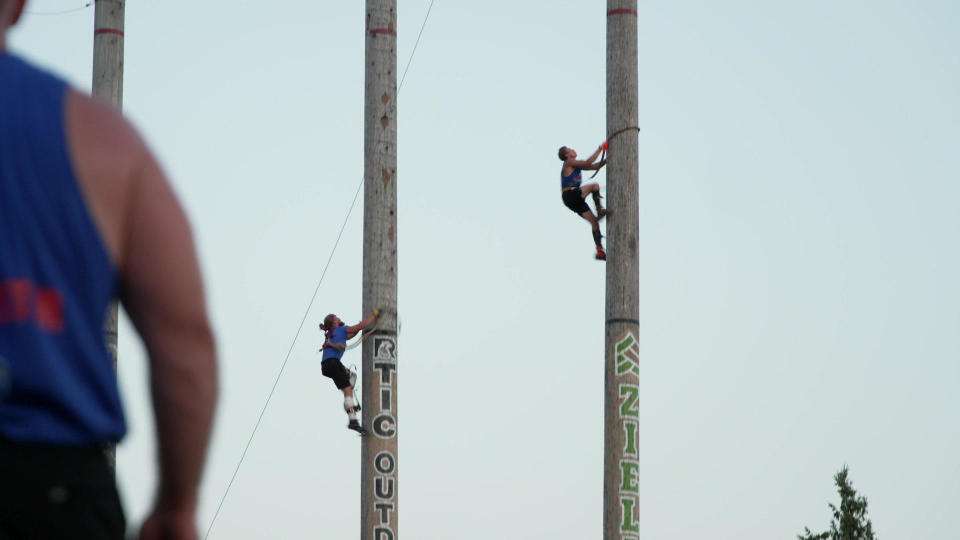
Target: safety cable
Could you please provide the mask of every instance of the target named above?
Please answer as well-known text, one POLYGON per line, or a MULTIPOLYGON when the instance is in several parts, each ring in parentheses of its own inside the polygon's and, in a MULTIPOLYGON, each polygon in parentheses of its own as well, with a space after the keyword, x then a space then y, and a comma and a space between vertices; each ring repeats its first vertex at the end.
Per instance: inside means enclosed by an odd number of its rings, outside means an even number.
POLYGON ((24 14, 28 15, 47 16, 51 16, 67 14, 72 13, 83 10, 93 5, 94 1, 91 0, 82 6, 74 8, 57 11, 44 12, 40 11, 24 10, 24 14))
POLYGON ((356 191, 353 199, 326 264, 293 340, 256 422, 253 430, 247 442, 237 466, 213 517, 205 535, 204 540, 208 537, 224 503, 227 495, 234 482, 264 415, 280 379, 312 306, 315 300, 318 291, 331 262, 353 209, 363 183, 362 180, 356 191))
MULTIPOLYGON (((237 466, 219 503, 216 511, 204 536, 204 540, 208 537, 220 512, 253 440, 288 361, 319 290, 320 286, 332 260, 346 225, 350 217, 361 189, 365 181, 362 177, 354 196, 329 257, 313 294, 278 374, 269 393, 252 432, 247 442, 237 466)), ((397 91, 398 96, 415 53, 435 0, 431 0, 421 28, 406 66, 397 91)))
POLYGON ((430 4, 427 11, 411 53, 401 78, 398 89, 398 96, 399 94, 399 88, 402 88, 407 73, 418 45, 433 6, 435 0, 431 0, 430 4))

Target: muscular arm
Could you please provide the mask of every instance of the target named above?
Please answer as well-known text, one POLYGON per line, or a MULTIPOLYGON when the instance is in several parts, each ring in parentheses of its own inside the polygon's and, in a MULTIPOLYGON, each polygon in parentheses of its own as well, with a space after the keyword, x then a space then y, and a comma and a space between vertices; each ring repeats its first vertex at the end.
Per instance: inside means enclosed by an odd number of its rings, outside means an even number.
POLYGON ((582 170, 596 170, 601 168, 606 165, 604 164, 606 163, 605 159, 598 162, 589 165, 581 166, 582 170))
POLYGON ((572 159, 565 162, 566 166, 570 167, 571 170, 578 167, 584 170, 595 170, 601 168, 605 163, 605 159, 595 164, 594 162, 601 153, 602 147, 599 147, 587 160, 578 160, 572 159))
POLYGON ((356 325, 347 327, 348 335, 348 339, 352 338, 360 331, 367 327, 375 320, 376 316, 375 314, 371 314, 356 325))
POLYGON ((346 350, 346 345, 344 344, 335 344, 328 341, 324 341, 323 348, 329 348, 337 350, 342 350, 340 351, 346 350))
POLYGON ((160 471, 159 505, 194 509, 210 432, 217 390, 214 338, 207 318, 203 288, 192 236, 186 217, 157 163, 146 150, 140 159, 130 200, 126 247, 122 260, 121 298, 144 342, 150 357, 151 388, 156 422, 160 471))
POLYGON ((71 157, 85 199, 119 277, 119 296, 144 343, 149 357, 151 386, 158 441, 159 491, 154 514, 163 516, 158 522, 178 521, 192 525, 217 392, 214 338, 206 314, 203 288, 192 236, 186 217, 163 172, 135 130, 114 109, 74 92, 69 97, 67 110, 71 157))

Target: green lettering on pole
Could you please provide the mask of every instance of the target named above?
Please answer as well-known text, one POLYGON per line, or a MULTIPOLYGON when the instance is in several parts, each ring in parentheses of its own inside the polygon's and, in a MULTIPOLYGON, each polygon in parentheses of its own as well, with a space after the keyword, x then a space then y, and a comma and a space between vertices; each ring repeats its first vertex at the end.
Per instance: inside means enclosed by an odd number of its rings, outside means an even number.
POLYGON ((631 332, 627 332, 624 338, 615 344, 616 355, 616 372, 617 376, 632 372, 639 375, 639 347, 636 339, 631 332))
POLYGON ((624 454, 630 456, 638 456, 637 443, 637 423, 626 421, 623 423, 625 430, 625 439, 626 441, 624 449, 624 454))
POLYGON ((620 414, 622 418, 627 417, 639 418, 639 386, 621 384, 619 387, 619 391, 620 397, 625 397, 621 405, 620 414))
POLYGON ((620 489, 622 492, 639 493, 638 471, 639 465, 637 462, 629 461, 620 461, 621 471, 621 478, 622 480, 620 489))
POLYGON ((628 496, 622 496, 620 500, 623 514, 623 520, 621 524, 620 533, 639 532, 639 524, 634 518, 635 499, 628 496))

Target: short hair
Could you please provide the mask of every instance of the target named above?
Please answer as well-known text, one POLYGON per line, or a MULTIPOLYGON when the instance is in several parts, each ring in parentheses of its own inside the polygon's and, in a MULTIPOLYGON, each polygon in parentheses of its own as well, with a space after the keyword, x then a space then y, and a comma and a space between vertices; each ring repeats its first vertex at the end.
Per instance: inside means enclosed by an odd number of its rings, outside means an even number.
POLYGON ((565 161, 567 148, 566 146, 561 146, 558 152, 558 156, 561 161, 565 161))

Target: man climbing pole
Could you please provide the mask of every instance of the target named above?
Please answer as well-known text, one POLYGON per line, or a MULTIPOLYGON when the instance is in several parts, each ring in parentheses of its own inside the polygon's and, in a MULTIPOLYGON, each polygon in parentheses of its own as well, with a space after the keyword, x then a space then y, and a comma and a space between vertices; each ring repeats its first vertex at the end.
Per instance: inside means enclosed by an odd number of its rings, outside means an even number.
POLYGON ((561 171, 561 177, 562 199, 566 207, 590 223, 594 240, 596 245, 596 259, 605 260, 606 256, 601 242, 602 236, 600 232, 599 221, 609 213, 603 208, 598 184, 594 183, 581 186, 582 179, 581 170, 598 170, 606 164, 605 158, 595 163, 601 152, 607 150, 609 142, 605 142, 586 160, 577 160, 577 153, 572 149, 564 146, 559 149, 558 156, 560 160, 564 162, 561 171), (584 201, 588 194, 592 195, 597 211, 596 216, 584 201))
POLYGON ((337 388, 344 393, 344 407, 349 419, 348 428, 357 432, 362 435, 368 432, 358 421, 356 413, 361 409, 354 396, 354 385, 356 381, 356 374, 347 369, 342 363, 341 359, 346 349, 346 342, 362 330, 366 328, 379 316, 380 310, 375 308, 372 314, 355 325, 347 326, 339 317, 334 314, 327 315, 319 326, 321 330, 325 332, 325 341, 322 348, 323 354, 321 363, 323 375, 332 379, 337 388))

